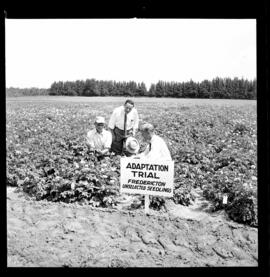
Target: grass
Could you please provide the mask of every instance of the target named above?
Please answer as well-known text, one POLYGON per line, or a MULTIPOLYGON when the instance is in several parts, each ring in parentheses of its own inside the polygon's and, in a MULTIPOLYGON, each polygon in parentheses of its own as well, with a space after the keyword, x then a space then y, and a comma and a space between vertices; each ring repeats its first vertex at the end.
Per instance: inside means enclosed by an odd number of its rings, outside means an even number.
MULTIPOLYGON (((239 105, 256 105, 257 100, 235 99, 200 99, 194 98, 196 99, 184 98, 155 98, 139 97, 133 98, 135 97, 129 99, 133 99, 135 103, 159 103, 187 105, 207 105, 211 104, 216 105, 234 105, 232 106, 239 105)), ((89 103, 93 102, 104 103, 123 103, 129 97, 81 97, 73 96, 75 97, 65 96, 25 96, 21 97, 7 97, 5 102, 55 102, 60 103, 58 102, 71 103, 89 103)))

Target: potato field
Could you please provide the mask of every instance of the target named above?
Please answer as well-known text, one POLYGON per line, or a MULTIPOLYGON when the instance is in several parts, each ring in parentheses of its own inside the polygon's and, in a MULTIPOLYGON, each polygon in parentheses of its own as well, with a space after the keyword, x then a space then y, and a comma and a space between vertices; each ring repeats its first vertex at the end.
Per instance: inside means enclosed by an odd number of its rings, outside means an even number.
MULTIPOLYGON (((178 99, 161 99, 133 98, 139 114, 140 123, 147 122, 152 123, 156 128, 156 133, 165 139, 175 164, 174 179, 174 195, 172 199, 150 196, 150 210, 155 212, 164 211, 167 202, 171 201, 176 205, 188 207, 196 200, 198 190, 211 205, 210 213, 214 215, 222 210, 229 220, 245 227, 257 227, 257 123, 256 100, 178 99), (222 201, 225 194, 228 198, 227 204, 222 201)), ((15 187, 18 192, 23 192, 38 203, 46 201, 47 205, 53 202, 65 205, 78 205, 107 210, 113 210, 117 208, 116 200, 119 195, 120 156, 112 155, 100 161, 88 151, 85 138, 87 131, 94 128, 94 118, 99 115, 105 117, 107 124, 114 108, 124 103, 125 98, 59 97, 47 96, 49 97, 34 97, 6 98, 6 161, 7 169, 6 182, 8 187, 15 187)), ((138 204, 128 209, 139 213, 143 207, 143 197, 138 197, 138 204)), ((140 133, 136 138, 141 142, 140 133)), ((145 145, 141 143, 141 152, 145 145)))

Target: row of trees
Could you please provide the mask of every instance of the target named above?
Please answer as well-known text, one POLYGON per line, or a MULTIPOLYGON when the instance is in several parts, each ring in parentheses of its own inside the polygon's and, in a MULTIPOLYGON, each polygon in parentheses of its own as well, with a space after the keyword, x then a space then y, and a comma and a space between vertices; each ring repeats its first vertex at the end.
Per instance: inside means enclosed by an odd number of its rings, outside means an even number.
POLYGON ((190 98, 212 98, 247 99, 256 99, 257 95, 257 84, 256 80, 251 81, 243 79, 233 78, 235 79, 225 78, 216 78, 211 81, 205 80, 201 82, 195 82, 193 81, 177 83, 178 82, 164 82, 160 81, 156 84, 152 84, 149 90, 148 96, 163 97, 190 98))
POLYGON ((6 96, 9 97, 26 96, 36 96, 45 95, 49 95, 49 91, 48 89, 34 88, 36 87, 30 88, 17 88, 11 87, 6 89, 6 96))
POLYGON ((116 96, 135 97, 139 96, 152 97, 163 97, 186 98, 216 98, 239 99, 256 99, 257 95, 257 84, 256 80, 250 80, 235 78, 219 78, 217 77, 211 81, 207 80, 200 82, 195 82, 191 80, 187 82, 168 82, 160 81, 155 84, 152 84, 148 90, 143 82, 137 83, 133 81, 127 82, 105 81, 101 81, 93 79, 62 82, 63 81, 54 82, 49 89, 30 88, 22 89, 10 87, 6 91, 6 96, 13 96, 36 95, 50 95, 83 96, 116 96))
POLYGON ((68 82, 54 82, 51 86, 49 94, 52 95, 59 95, 80 96, 147 96, 147 91, 146 87, 144 83, 137 83, 133 81, 127 82, 105 81, 100 81, 93 79, 88 79, 84 81, 79 80, 74 82, 66 81, 68 82))
POLYGON ((235 78, 234 79, 228 78, 216 78, 211 81, 205 80, 201 82, 195 82, 191 80, 187 82, 168 82, 160 81, 157 83, 151 85, 148 91, 144 83, 137 83, 132 81, 128 82, 100 81, 93 79, 87 79, 86 81, 64 82, 54 82, 51 86, 49 94, 52 95, 63 95, 86 96, 123 96, 130 97, 128 96, 164 97, 187 98, 219 98, 242 99, 256 99, 257 90, 256 89, 256 80, 248 81, 250 80, 235 78))

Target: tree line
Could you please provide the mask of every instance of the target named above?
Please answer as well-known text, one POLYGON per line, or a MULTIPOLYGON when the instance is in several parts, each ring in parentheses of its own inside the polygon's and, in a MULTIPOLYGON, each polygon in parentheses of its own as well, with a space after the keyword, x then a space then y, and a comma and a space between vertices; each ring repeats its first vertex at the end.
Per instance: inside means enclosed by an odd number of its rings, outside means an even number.
POLYGON ((160 81, 156 84, 152 84, 149 90, 148 96, 161 97, 191 98, 197 98, 238 99, 256 99, 257 95, 257 84, 256 80, 249 81, 244 79, 234 78, 235 79, 227 78, 216 78, 211 81, 205 80, 201 82, 196 82, 192 81, 177 83, 179 82, 164 82, 160 81))
MULTIPOLYGON (((64 81, 54 82, 49 89, 36 89, 37 93, 36 95, 49 95, 82 96, 113 96, 136 97, 142 96, 147 97, 163 97, 186 98, 210 98, 243 99, 256 99, 257 95, 257 79, 251 80, 240 78, 220 78, 218 77, 210 81, 208 79, 201 82, 188 81, 184 82, 168 82, 160 81, 153 85, 152 83, 148 91, 144 82, 138 83, 131 81, 127 82, 103 81, 92 79, 62 82, 64 81)), ((16 90, 22 90, 22 95, 35 95, 33 87, 32 89, 14 89, 16 90)))
POLYGON ((20 88, 8 87, 10 88, 6 88, 6 96, 9 97, 26 96, 36 96, 45 95, 49 95, 49 90, 44 88, 34 88, 36 87, 30 88, 20 88))

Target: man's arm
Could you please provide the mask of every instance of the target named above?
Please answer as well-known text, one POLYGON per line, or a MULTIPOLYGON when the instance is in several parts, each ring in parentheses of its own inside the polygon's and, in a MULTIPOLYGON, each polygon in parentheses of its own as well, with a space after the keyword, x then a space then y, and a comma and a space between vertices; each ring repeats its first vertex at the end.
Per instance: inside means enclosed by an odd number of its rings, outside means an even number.
POLYGON ((138 114, 137 109, 134 109, 134 122, 133 131, 133 135, 134 137, 138 129, 139 122, 139 118, 138 114))
POLYGON ((111 116, 109 121, 108 128, 111 134, 113 139, 114 139, 114 131, 116 120, 116 111, 114 110, 111 116))
POLYGON ((161 147, 160 151, 163 159, 164 158, 166 160, 172 160, 170 152, 167 145, 165 141, 163 139, 163 144, 162 142, 161 147))
POLYGON ((91 136, 90 132, 88 132, 86 138, 86 145, 88 146, 89 150, 94 150, 95 148, 93 140, 91 136))
POLYGON ((115 137, 114 130, 114 129, 109 128, 110 133, 112 137, 112 139, 113 141, 115 137))
POLYGON ((108 124, 108 128, 111 130, 113 130, 115 128, 116 118, 116 111, 114 110, 111 116, 108 124))
POLYGON ((112 141, 112 134, 109 132, 108 131, 104 147, 104 149, 100 151, 100 154, 103 155, 107 154, 109 151, 111 147, 112 141))

